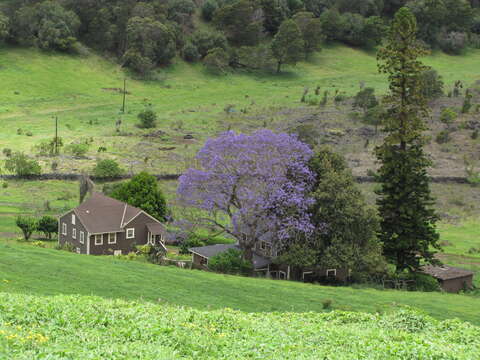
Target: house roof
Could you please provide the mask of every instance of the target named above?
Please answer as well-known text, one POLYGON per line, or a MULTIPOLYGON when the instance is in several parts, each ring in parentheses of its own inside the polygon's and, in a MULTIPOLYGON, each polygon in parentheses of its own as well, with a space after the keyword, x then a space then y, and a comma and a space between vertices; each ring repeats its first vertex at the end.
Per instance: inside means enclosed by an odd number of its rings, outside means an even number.
POLYGON ((154 235, 161 235, 165 233, 165 229, 163 225, 159 223, 147 223, 146 225, 149 232, 154 235))
POLYGON ((106 196, 100 193, 95 192, 89 198, 76 208, 73 210, 87 230, 88 232, 93 234, 97 233, 118 232, 123 231, 123 225, 142 212, 142 210, 112 198, 106 196))
POLYGON ((427 265, 422 268, 421 271, 427 274, 432 276, 437 279, 444 280, 448 280, 466 277, 469 276, 473 276, 474 273, 471 271, 459 268, 443 265, 445 266, 437 266, 427 265))
MULTIPOLYGON (((219 244, 215 245, 211 245, 202 247, 198 247, 190 248, 189 251, 193 253, 197 254, 207 259, 230 249, 236 249, 241 250, 240 246, 236 244, 219 244)), ((253 265, 255 269, 259 269, 267 267, 272 262, 271 260, 254 253, 253 256, 253 265)))

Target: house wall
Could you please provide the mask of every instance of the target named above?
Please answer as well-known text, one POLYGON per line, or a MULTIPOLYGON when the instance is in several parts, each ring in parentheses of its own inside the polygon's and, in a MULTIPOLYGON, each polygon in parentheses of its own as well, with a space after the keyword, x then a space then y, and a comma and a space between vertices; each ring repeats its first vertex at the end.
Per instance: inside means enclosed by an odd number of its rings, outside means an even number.
POLYGON ((59 244, 63 246, 67 243, 73 245, 75 249, 79 249, 80 254, 87 254, 87 249, 88 233, 87 231, 77 216, 75 216, 75 225, 72 224, 72 215, 74 214, 73 210, 63 216, 59 220, 59 231, 58 238, 59 244), (67 235, 62 235, 62 230, 63 224, 67 224, 67 235), (80 232, 84 232, 84 244, 80 244, 80 232), (73 229, 76 229, 76 239, 73 238, 73 229))
POLYGON ((472 275, 468 276, 459 278, 440 281, 440 285, 443 290, 447 292, 453 293, 457 293, 465 288, 465 286, 470 289, 472 286, 473 280, 473 276, 472 275))
POLYGON ((206 261, 205 258, 200 256, 196 254, 192 254, 192 268, 197 269, 204 270, 208 269, 207 265, 201 263, 206 261))

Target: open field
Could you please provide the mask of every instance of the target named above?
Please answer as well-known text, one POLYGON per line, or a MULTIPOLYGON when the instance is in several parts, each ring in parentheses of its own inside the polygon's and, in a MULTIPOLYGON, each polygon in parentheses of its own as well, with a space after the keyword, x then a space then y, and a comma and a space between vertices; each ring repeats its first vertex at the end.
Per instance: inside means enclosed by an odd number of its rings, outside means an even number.
POLYGON ((71 359, 143 359, 147 360, 186 359, 320 359, 342 360, 371 359, 385 360, 394 359, 476 359, 480 345, 480 328, 458 321, 439 322, 423 314, 406 309, 380 315, 344 312, 312 313, 246 313, 227 309, 211 311, 201 311, 189 308, 144 302, 129 302, 86 296, 66 296, 42 297, 0 293, 0 357, 12 359, 66 358, 71 359))
POLYGON ((332 299, 334 309, 368 312, 382 311, 397 305, 407 305, 421 309, 437 319, 459 318, 480 325, 479 298, 472 296, 437 293, 408 292, 389 290, 380 290, 344 287, 328 287, 295 282, 239 277, 155 265, 106 257, 97 257, 87 256, 49 249, 44 249, 28 245, 0 242, 0 292, 17 293, 27 293, 31 295, 52 295, 67 294, 94 295, 106 298, 134 300, 140 299, 157 302, 194 307, 200 309, 219 309, 227 307, 247 312, 270 312, 274 311, 289 312, 324 312, 322 301, 332 299))
MULTIPOLYGON (((180 61, 159 73, 156 80, 140 81, 132 79, 118 66, 95 55, 71 57, 67 55, 46 53, 31 49, 5 48, 0 49, 0 74, 2 81, 0 108, 0 121, 2 128, 0 135, 0 147, 34 153, 33 146, 54 136, 54 116, 59 116, 60 134, 66 144, 88 140, 93 141, 86 158, 76 159, 66 153, 57 160, 60 172, 75 172, 90 169, 98 156, 118 159, 127 171, 135 172, 144 169, 159 173, 181 172, 190 165, 192 157, 207 138, 227 129, 246 131, 265 126, 283 130, 283 123, 296 115, 288 112, 301 107, 300 98, 305 86, 312 91, 317 85, 333 94, 336 88, 352 96, 358 89, 361 81, 383 94, 387 84, 383 75, 377 74, 375 54, 338 45, 325 48, 321 53, 313 55, 309 62, 304 62, 280 75, 238 72, 222 76, 213 76, 205 72, 201 64, 191 65, 180 61), (156 136, 144 137, 149 131, 135 127, 137 114, 143 107, 145 102, 152 103, 160 116, 156 136), (128 79, 127 113, 120 114, 122 95, 119 90, 126 75, 128 79), (106 147, 108 152, 100 155, 96 152, 100 146, 106 147), (223 110, 229 105, 234 111, 228 114, 223 110), (116 120, 121 120, 122 124, 116 133, 116 120), (193 135, 194 139, 184 139, 184 135, 193 135), (23 135, 17 134, 19 128, 23 135)), ((476 70, 480 57, 480 50, 472 50, 462 57, 453 57, 438 52, 424 61, 435 67, 444 78, 448 90, 456 79, 471 84, 480 78, 476 70)), ((331 105, 318 119, 334 121, 333 128, 341 128, 345 118, 331 105)), ((45 171, 49 171, 53 158, 42 157, 41 162, 45 171)), ((348 147, 342 152, 357 153, 359 149, 348 147)), ((362 147, 365 140, 360 139, 357 147, 362 147)))

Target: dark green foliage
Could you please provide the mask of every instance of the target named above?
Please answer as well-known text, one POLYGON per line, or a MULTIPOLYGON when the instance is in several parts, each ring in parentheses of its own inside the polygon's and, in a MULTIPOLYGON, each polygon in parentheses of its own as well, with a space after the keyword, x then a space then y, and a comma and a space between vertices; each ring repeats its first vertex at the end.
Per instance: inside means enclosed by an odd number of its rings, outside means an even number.
POLYGON ((0 41, 2 41, 6 39, 9 35, 10 31, 10 20, 4 13, 0 11, 0 41))
POLYGON ((228 46, 226 37, 223 33, 216 31, 212 31, 203 30, 194 33, 191 40, 193 45, 195 45, 200 56, 200 57, 204 58, 211 49, 220 48, 227 51, 228 46))
POLYGON ((378 127, 382 124, 383 119, 385 116, 385 108, 381 105, 379 105, 368 109, 364 114, 363 118, 363 122, 369 125, 371 125, 375 127, 375 135, 376 135, 378 131, 378 127))
POLYGON ((471 93, 470 89, 467 89, 465 95, 464 101, 462 107, 461 112, 464 114, 469 112, 472 106, 472 100, 473 96, 471 93))
POLYGON ((217 272, 229 274, 233 274, 250 275, 253 270, 253 267, 251 263, 243 259, 242 252, 236 249, 230 249, 210 258, 208 266, 210 270, 217 272))
POLYGON ((322 13, 320 17, 322 32, 325 36, 327 41, 333 41, 338 39, 338 34, 342 31, 343 27, 343 20, 341 15, 336 9, 330 9, 332 10, 327 10, 322 13))
POLYGON ((421 73, 421 78, 423 90, 423 94, 426 99, 435 99, 441 97, 443 94, 444 83, 441 77, 435 69, 429 69, 421 73))
POLYGON ((52 238, 52 234, 54 234, 58 232, 58 221, 55 217, 49 216, 44 216, 39 219, 37 226, 37 230, 44 233, 45 237, 49 240, 53 239, 52 238))
POLYGON ((451 32, 447 33, 442 33, 439 37, 438 43, 440 47, 444 52, 455 55, 460 55, 466 47, 468 38, 466 33, 462 32, 451 32))
POLYGON ((191 235, 180 243, 180 251, 179 249, 180 254, 190 254, 189 249, 191 248, 198 247, 202 247, 206 245, 206 243, 196 235, 191 235))
POLYGON ((200 54, 197 47, 191 41, 187 41, 182 51, 182 55, 185 60, 189 62, 194 62, 200 59, 200 54))
POLYGON ((319 138, 319 134, 318 132, 312 124, 301 124, 292 132, 296 134, 297 134, 299 140, 311 146, 312 148, 317 145, 319 138))
POLYGON ((354 1, 348 0, 337 0, 337 6, 340 12, 345 13, 347 12, 359 14, 363 16, 367 16, 380 15, 383 9, 383 0, 377 1, 379 0, 358 0, 354 1))
POLYGON ((440 248, 438 235, 435 225, 438 219, 433 207, 434 201, 431 195, 427 170, 431 163, 423 151, 424 137, 422 133, 426 128, 424 119, 429 113, 422 87, 421 75, 427 68, 417 59, 426 53, 418 45, 416 37, 417 28, 415 18, 407 8, 401 8, 395 16, 386 47, 380 50, 378 55, 380 72, 388 75, 389 83, 389 93, 384 100, 387 111, 385 118, 385 130, 387 134, 383 144, 376 149, 377 158, 381 164, 377 178, 382 187, 376 191, 378 196, 377 203, 381 219, 380 239, 383 243, 384 254, 388 261, 395 264, 398 274, 406 269, 417 270, 422 262, 435 263, 435 250, 440 248))
POLYGON ((140 122, 138 125, 138 127, 147 129, 156 127, 157 115, 156 113, 151 106, 147 105, 137 116, 140 122))
POLYGON ((321 49, 321 44, 324 38, 321 29, 321 23, 319 18, 315 18, 313 13, 307 12, 299 12, 293 16, 293 20, 295 21, 299 28, 301 32, 304 43, 304 51, 307 55, 313 52, 321 49))
POLYGON ((16 12, 13 32, 21 43, 33 44, 43 49, 50 49, 64 51, 72 50, 76 42, 76 38, 80 25, 80 21, 78 17, 74 12, 66 10, 58 1, 48 0, 34 4, 25 5, 16 12))
POLYGON ((85 156, 89 149, 89 145, 86 143, 73 143, 65 147, 66 154, 67 152, 77 158, 81 158, 85 156))
POLYGON ((135 175, 132 179, 117 186, 108 194, 109 196, 139 208, 143 210, 160 221, 165 221, 168 215, 168 211, 166 201, 162 191, 159 189, 156 177, 145 172, 135 175))
POLYGON ((229 59, 228 55, 224 49, 220 48, 215 48, 210 50, 209 50, 203 61, 205 68, 210 72, 216 74, 223 74, 227 71, 229 63, 229 59))
POLYGON ((21 177, 26 177, 34 175, 40 175, 41 171, 41 168, 38 162, 34 159, 29 158, 28 156, 20 152, 16 152, 10 156, 5 162, 5 169, 21 177))
POLYGON ((194 14, 196 6, 192 0, 168 0, 168 19, 176 22, 182 25, 190 25, 191 16, 194 14))
POLYGON ((310 246, 316 250, 317 256, 316 264, 322 268, 348 268, 352 270, 352 276, 358 280, 363 280, 370 275, 385 271, 385 265, 381 253, 381 245, 377 239, 378 221, 374 210, 368 207, 361 192, 357 187, 344 158, 327 148, 321 148, 311 161, 310 166, 317 179, 312 195, 315 202, 311 210, 311 220, 317 230, 310 246))
POLYGON ((431 276, 426 274, 419 273, 416 273, 412 274, 411 279, 414 280, 416 289, 418 291, 431 292, 436 291, 440 291, 440 286, 437 280, 431 276))
POLYGON ((294 65, 304 57, 303 53, 304 49, 304 43, 301 32, 297 24, 292 20, 286 20, 281 25, 278 32, 275 36, 272 42, 272 53, 277 62, 277 73, 280 73, 282 64, 290 64, 294 65))
POLYGON ((8 158, 9 157, 12 155, 12 150, 9 148, 3 148, 2 152, 5 156, 6 157, 8 158))
POLYGON ((15 222, 17 227, 20 228, 23 234, 25 240, 27 241, 31 238, 32 234, 36 231, 37 227, 37 222, 35 218, 30 216, 17 216, 15 222))
POLYGON ((124 172, 116 161, 111 159, 104 159, 102 160, 98 160, 97 163, 93 169, 93 176, 100 178, 115 178, 123 174, 124 172))
POLYGON ((218 9, 218 5, 217 1, 213 0, 208 0, 203 4, 201 14, 202 14, 202 18, 207 21, 211 21, 213 18, 214 12, 218 9))
POLYGON ((440 121, 449 127, 452 125, 457 117, 457 112, 452 108, 444 108, 441 113, 440 117, 440 121))
POLYGON ((357 108, 357 107, 362 109, 365 113, 370 109, 375 107, 378 105, 378 101, 375 96, 375 89, 373 88, 364 88, 357 93, 354 99, 354 101, 353 106, 357 108))
POLYGON ((471 137, 471 139, 474 140, 478 139, 479 135, 479 131, 480 130, 476 129, 472 132, 471 137))
POLYGON ((258 44, 263 29, 262 18, 258 16, 258 13, 261 9, 259 3, 251 0, 238 0, 222 7, 215 12, 214 21, 219 29, 225 32, 230 42, 235 45, 245 45, 250 46, 258 44))
POLYGON ((175 55, 176 46, 175 39, 175 33, 173 28, 158 21, 151 18, 134 17, 128 21, 127 30, 127 39, 128 47, 123 57, 125 64, 141 74, 146 75, 158 65, 168 64, 175 55))
POLYGON ((436 137, 435 140, 438 144, 442 144, 447 143, 451 140, 450 131, 448 130, 443 130, 439 132, 436 137))
POLYGON ((264 29, 268 32, 273 35, 277 32, 282 22, 289 17, 290 10, 286 1, 278 0, 260 0, 263 13, 264 19, 263 23, 264 29))
POLYGON ((313 13, 318 17, 331 8, 335 5, 335 0, 304 0, 305 9, 308 11, 313 13))

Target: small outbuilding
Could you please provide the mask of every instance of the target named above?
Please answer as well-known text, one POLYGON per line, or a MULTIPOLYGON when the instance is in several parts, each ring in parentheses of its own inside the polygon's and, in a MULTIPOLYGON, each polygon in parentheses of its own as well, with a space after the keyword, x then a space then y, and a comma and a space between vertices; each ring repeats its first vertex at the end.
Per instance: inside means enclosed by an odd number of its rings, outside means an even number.
POLYGON ((457 293, 462 290, 467 289, 471 289, 473 285, 473 277, 474 273, 471 271, 459 268, 444 265, 442 266, 437 266, 427 265, 422 268, 422 272, 431 276, 435 278, 439 282, 440 286, 444 291, 452 293, 457 293))

